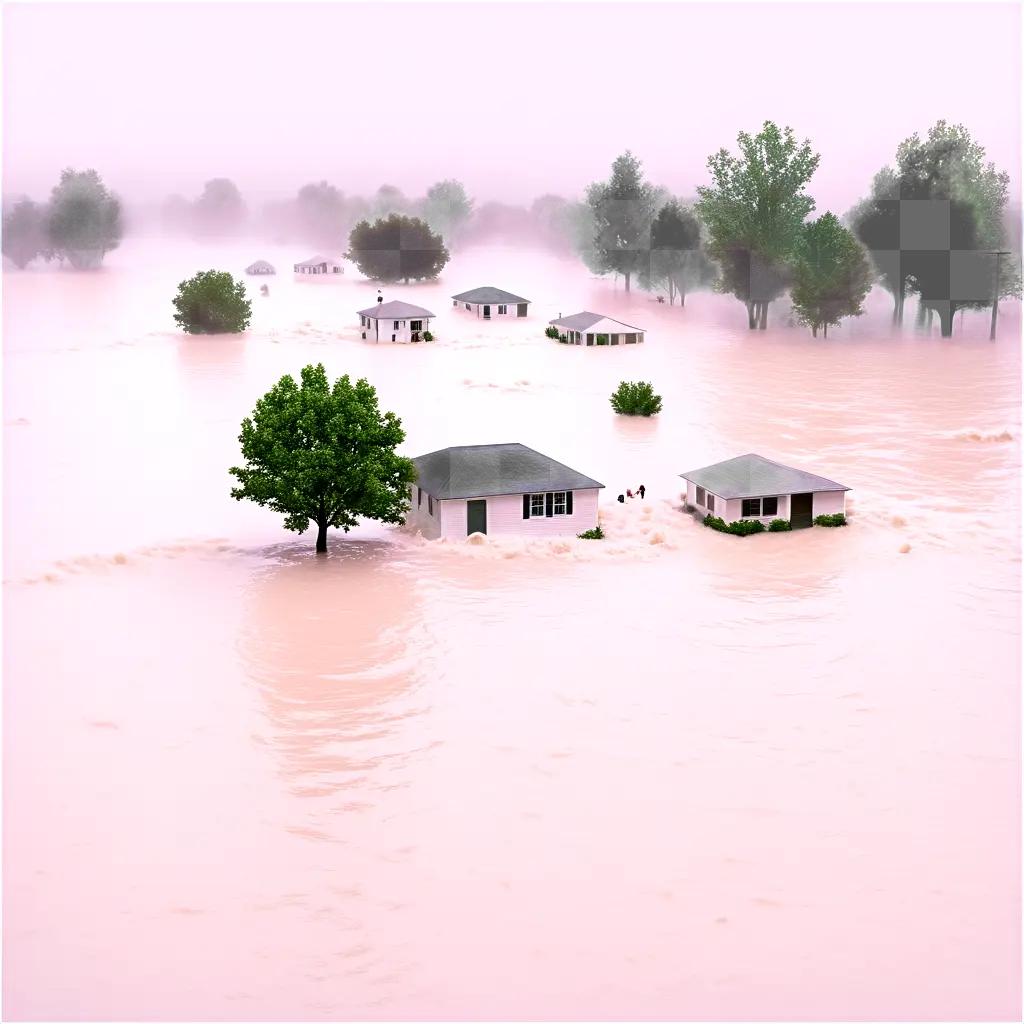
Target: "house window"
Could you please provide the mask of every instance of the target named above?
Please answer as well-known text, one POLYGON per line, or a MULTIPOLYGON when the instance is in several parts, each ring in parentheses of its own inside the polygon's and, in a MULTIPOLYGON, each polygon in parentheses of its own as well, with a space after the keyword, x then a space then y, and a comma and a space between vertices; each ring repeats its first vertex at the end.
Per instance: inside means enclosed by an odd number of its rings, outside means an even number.
POLYGON ((545 514, 545 494, 530 494, 530 517, 543 517, 545 514))
POLYGON ((704 506, 706 502, 705 501, 705 489, 700 486, 696 486, 696 503, 699 505, 704 506))
POLYGON ((743 518, 752 517, 761 517, 761 498, 742 499, 742 510, 741 514, 743 518))
POLYGON ((566 492, 553 492, 553 515, 563 515, 567 514, 566 492))
POLYGON ((713 494, 707 493, 706 497, 707 501, 707 507, 710 512, 713 512, 715 509, 715 498, 713 494))
POLYGON ((507 305, 498 305, 498 314, 507 314, 507 305))
POLYGON ((776 516, 778 509, 778 498, 774 496, 762 498, 762 516, 776 516))
POLYGON ((587 333, 586 338, 586 343, 589 347, 594 345, 594 333, 587 333))
POLYGON ((471 309, 471 305, 469 303, 465 303, 465 308, 466 310, 470 310, 471 309))
POLYGON ((428 514, 432 516, 434 515, 434 502, 432 496, 428 494, 428 514))
POLYGON ((417 506, 418 508, 422 506, 422 499, 423 493, 422 488, 417 487, 417 506))
POLYGON ((396 321, 393 322, 393 330, 398 330, 399 328, 400 322, 396 320, 396 321))
POLYGON ((458 300, 454 299, 453 300, 453 306, 457 308, 458 302, 458 300))
POLYGON ((414 331, 418 331, 422 330, 422 320, 412 320, 411 323, 411 329, 414 331))

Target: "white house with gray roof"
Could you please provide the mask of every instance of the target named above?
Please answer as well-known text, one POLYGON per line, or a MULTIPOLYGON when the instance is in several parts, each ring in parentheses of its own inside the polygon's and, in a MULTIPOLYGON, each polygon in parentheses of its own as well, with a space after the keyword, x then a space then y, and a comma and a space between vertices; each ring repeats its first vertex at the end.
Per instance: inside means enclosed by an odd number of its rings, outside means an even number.
POLYGON ((429 539, 463 539, 474 533, 501 536, 547 537, 578 534, 598 526, 598 494, 604 485, 520 443, 449 447, 413 459, 418 481, 412 485, 407 523, 429 539))
POLYGON ((729 523, 742 519, 760 519, 767 525, 773 519, 788 519, 793 528, 810 527, 816 516, 845 512, 846 486, 815 474, 783 465, 756 454, 747 454, 722 462, 680 474, 687 484, 686 502, 703 514, 709 513, 729 523))
POLYGON ((527 316, 529 300, 510 292, 491 286, 484 286, 452 296, 454 307, 468 311, 483 319, 489 319, 503 317, 514 317, 523 318, 527 316))
POLYGON ((549 321, 550 325, 558 328, 569 344, 593 346, 602 345, 634 344, 644 342, 644 329, 622 323, 604 315, 587 311, 549 321))
POLYGON ((331 257, 326 257, 318 255, 295 264, 293 269, 296 274, 312 275, 333 274, 344 274, 344 267, 340 261, 331 257))
POLYGON ((376 342, 418 342, 424 340, 423 336, 429 329, 430 320, 436 315, 422 307, 400 301, 383 302, 379 297, 377 305, 358 311, 362 338, 376 342))

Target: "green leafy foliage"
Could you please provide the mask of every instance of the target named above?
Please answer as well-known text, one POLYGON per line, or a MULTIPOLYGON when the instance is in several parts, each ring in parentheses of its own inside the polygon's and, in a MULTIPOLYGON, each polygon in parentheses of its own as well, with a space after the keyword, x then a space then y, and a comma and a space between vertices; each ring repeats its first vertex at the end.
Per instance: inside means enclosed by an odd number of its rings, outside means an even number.
POLYGON ((596 540, 601 540, 606 538, 603 530, 600 525, 596 526, 596 527, 583 532, 577 535, 579 539, 596 540))
POLYGON ((4 211, 2 225, 2 253, 13 261, 18 268, 23 268, 37 256, 48 254, 48 241, 46 227, 46 216, 44 208, 27 198, 23 198, 4 211))
POLYGON ((428 331, 423 331, 423 342, 431 342, 434 340, 434 336, 432 332, 428 331))
POLYGON ((825 527, 841 527, 847 525, 847 519, 844 513, 837 513, 816 516, 814 520, 815 525, 825 527))
POLYGON ((653 392, 652 384, 648 382, 632 382, 622 381, 609 400, 615 412, 619 414, 649 416, 659 413, 662 409, 662 398, 653 392))
POLYGON ((826 213, 821 218, 804 224, 796 248, 791 296, 794 313, 798 321, 810 327, 815 338, 822 327, 827 338, 828 327, 838 324, 844 317, 862 315, 863 302, 871 287, 873 274, 868 258, 852 233, 844 227, 832 213, 826 213))
POLYGON ((777 518, 771 521, 768 527, 769 532, 786 532, 792 530, 791 522, 788 520, 777 518))
POLYGON ((458 180, 448 179, 436 183, 428 189, 423 205, 423 218, 431 229, 450 242, 454 241, 470 219, 473 211, 473 202, 469 197, 463 185, 458 180))
POLYGON ((69 168, 62 172, 59 184, 52 190, 47 228, 50 247, 59 258, 66 258, 76 270, 99 266, 106 252, 114 249, 119 245, 123 231, 120 200, 110 193, 95 170, 77 172, 69 168))
POLYGON ((434 279, 438 276, 450 257, 442 238, 431 231, 428 225, 421 219, 398 214, 392 214, 371 224, 365 220, 359 222, 350 234, 348 258, 352 260, 364 276, 373 280, 386 281, 434 279))
POLYGON ((248 327, 251 316, 251 304, 246 295, 245 285, 242 281, 235 282, 230 273, 210 270, 197 273, 191 278, 179 284, 178 292, 172 303, 177 311, 173 319, 188 334, 203 334, 236 333, 243 331, 248 327))
POLYGON ((717 269, 705 253, 700 224, 693 211, 672 198, 660 210, 652 223, 649 258, 640 275, 641 286, 649 290, 667 290, 670 306, 678 296, 681 306, 685 305, 686 294, 694 290, 710 287, 716 279, 717 269))
POLYGON ((560 335, 559 329, 554 326, 547 326, 544 332, 545 336, 554 340, 558 340, 560 335))
POLYGON ((740 520, 727 524, 724 520, 709 513, 703 518, 703 525, 719 532, 740 536, 746 536, 766 531, 765 525, 758 519, 747 520, 740 520))
POLYGON ((239 439, 245 464, 228 471, 240 482, 230 493, 237 500, 250 500, 285 515, 284 528, 302 534, 312 522, 318 527, 317 551, 326 551, 327 528, 340 528, 347 532, 362 517, 395 524, 403 522, 408 506, 408 488, 416 479, 414 464, 394 451, 406 439, 399 418, 391 412, 380 413, 376 391, 364 378, 353 384, 347 374, 330 385, 323 364, 303 368, 299 384, 288 374, 257 402, 253 415, 243 421, 239 439))

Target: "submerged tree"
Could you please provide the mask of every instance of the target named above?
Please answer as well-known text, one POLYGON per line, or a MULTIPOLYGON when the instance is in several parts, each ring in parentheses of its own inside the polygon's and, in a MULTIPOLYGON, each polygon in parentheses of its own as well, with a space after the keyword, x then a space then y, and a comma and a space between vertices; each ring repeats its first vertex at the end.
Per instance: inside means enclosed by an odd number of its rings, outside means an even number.
POLYGON ((836 325, 845 317, 861 315, 863 302, 871 287, 873 275, 869 261, 853 234, 843 226, 833 214, 827 213, 821 217, 804 225, 796 248, 791 295, 794 312, 798 321, 810 327, 815 338, 820 327, 824 329, 824 336, 828 337, 828 327, 836 325))
POLYGON ((662 397, 653 392, 653 385, 649 382, 632 382, 622 381, 609 400, 616 413, 626 415, 638 415, 646 417, 659 413, 662 409, 662 397))
POLYGON ((649 260, 640 277, 641 285, 648 289, 663 289, 667 291, 670 305, 679 297, 680 305, 684 306, 687 293, 700 288, 708 288, 716 279, 716 270, 704 251, 699 222, 691 210, 672 198, 661 208, 652 224, 649 260))
POLYGON ((413 204, 400 189, 393 185, 385 184, 379 187, 374 197, 369 204, 368 215, 373 219, 385 218, 393 214, 406 214, 411 212, 413 204))
POLYGON ((319 247, 335 250, 341 247, 347 229, 350 225, 344 195, 339 189, 325 181, 303 185, 298 192, 295 203, 296 227, 303 241, 319 247))
POLYGON ((215 178, 206 182, 202 193, 196 201, 193 208, 194 222, 200 233, 212 236, 227 236, 238 232, 244 224, 247 214, 245 203, 236 185, 228 178, 215 178))
POLYGON ((4 211, 2 225, 2 253, 13 261, 17 267, 22 269, 38 256, 48 254, 48 244, 45 209, 28 198, 23 198, 4 211))
POLYGON ((439 234, 451 244, 468 222, 473 211, 473 202, 467 194, 464 186, 458 180, 448 179, 432 185, 428 190, 423 205, 423 218, 433 231, 439 234))
POLYGON ((240 333, 248 327, 251 317, 251 304, 246 295, 246 290, 242 281, 235 282, 230 273, 210 270, 198 273, 188 280, 181 282, 173 303, 176 310, 174 320, 186 333, 201 334, 240 333))
POLYGON ((651 242, 651 227, 662 195, 643 178, 640 161, 628 151, 613 161, 611 178, 606 182, 594 183, 588 187, 586 196, 594 226, 592 247, 581 253, 590 268, 599 273, 613 272, 623 274, 626 292, 630 291, 631 278, 647 269, 651 242))
POLYGON ((361 273, 369 279, 382 281, 435 279, 449 260, 449 253, 441 237, 433 233, 425 222, 420 219, 394 214, 371 224, 364 220, 357 224, 351 233, 347 258, 355 262, 361 273))
POLYGON ((814 200, 803 190, 819 164, 819 155, 814 153, 808 140, 798 143, 791 128, 780 129, 768 120, 756 136, 741 131, 737 137, 740 153, 738 159, 723 148, 707 160, 714 185, 699 187, 696 211, 709 232, 709 253, 721 267, 720 290, 730 292, 747 305, 749 327, 766 329, 768 304, 784 292, 789 280, 789 266, 805 217, 815 208, 814 200))
POLYGON ((317 528, 316 552, 327 552, 327 531, 330 527, 347 531, 362 517, 395 524, 401 523, 408 508, 408 488, 416 479, 414 464, 394 451, 406 438, 399 418, 391 412, 380 413, 376 391, 364 378, 353 384, 347 374, 330 385, 323 364, 303 368, 299 384, 288 374, 257 402, 253 415, 243 420, 239 441, 245 465, 228 470, 240 482, 230 493, 237 500, 250 500, 285 515, 284 528, 302 534, 312 522, 317 528))
POLYGON ((123 231, 120 200, 107 190, 96 170, 77 172, 69 168, 62 172, 60 182, 52 191, 49 209, 47 232, 50 246, 57 256, 65 258, 77 269, 94 268, 100 264, 105 253, 119 246, 123 231))

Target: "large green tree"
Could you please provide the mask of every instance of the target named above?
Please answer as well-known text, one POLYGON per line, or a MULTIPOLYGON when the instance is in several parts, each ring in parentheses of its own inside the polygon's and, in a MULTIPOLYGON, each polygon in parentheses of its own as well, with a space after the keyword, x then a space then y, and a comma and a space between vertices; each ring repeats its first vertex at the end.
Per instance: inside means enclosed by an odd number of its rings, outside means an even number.
POLYGON ((627 293, 633 276, 642 273, 648 264, 651 226, 663 195, 644 179, 641 162, 628 150, 613 162, 611 175, 608 181, 592 183, 587 189, 586 201, 593 219, 594 231, 592 242, 582 254, 589 267, 599 273, 613 272, 623 275, 627 293))
POLYGON ((863 302, 872 285, 873 273, 866 255, 854 236, 830 211, 819 218, 804 225, 796 247, 791 294, 793 309, 798 320, 810 327, 815 338, 822 327, 827 339, 829 326, 837 325, 844 317, 861 315, 863 302))
POLYGON ((243 420, 239 441, 245 464, 229 469, 238 482, 230 494, 238 500, 250 500, 283 514, 285 528, 301 534, 313 523, 317 528, 316 552, 326 552, 328 528, 348 530, 362 517, 395 524, 402 523, 408 507, 408 488, 416 479, 414 464, 394 451, 406 438, 399 418, 392 412, 380 412, 376 391, 364 378, 352 383, 346 374, 330 385, 323 364, 303 368, 299 384, 288 374, 257 402, 253 415, 243 420))
POLYGON ((469 221, 473 211, 473 201, 468 195, 463 184, 456 180, 448 179, 436 183, 428 189, 423 205, 423 218, 434 232, 438 232, 450 245, 457 238, 459 233, 469 221))
POLYGON ((674 303, 677 295, 683 307, 687 293, 700 288, 707 288, 715 281, 717 270, 704 251, 700 225, 692 211, 673 198, 662 206, 652 224, 649 262, 640 275, 640 284, 649 290, 662 289, 667 291, 670 305, 674 303))
POLYGON ((48 244, 46 226, 46 216, 44 208, 27 198, 23 198, 4 210, 2 224, 2 253, 13 261, 18 268, 23 268, 36 257, 48 253, 48 244))
POLYGON ((804 189, 820 162, 807 139, 799 144, 791 128, 782 129, 768 120, 756 136, 741 131, 737 137, 740 154, 737 158, 723 148, 707 160, 713 184, 699 187, 696 211, 709 233, 708 253, 721 265, 720 289, 731 293, 747 305, 749 327, 766 329, 768 304, 784 292, 789 280, 789 265, 804 221, 816 204, 804 189))
POLYGON ((198 273, 189 279, 180 283, 177 295, 172 301, 176 312, 173 319, 187 334, 202 334, 240 333, 247 328, 251 317, 251 304, 246 295, 245 284, 240 280, 236 283, 230 273, 211 270, 198 273))
POLYGON ((351 232, 347 257, 355 262, 361 273, 372 280, 387 281, 432 279, 437 277, 450 258, 442 238, 431 231, 428 225, 421 219, 395 214, 371 223, 365 220, 358 223, 351 232))
POLYGON ((65 258, 77 269, 93 268, 100 264, 105 253, 119 246, 123 231, 120 200, 109 192, 97 172, 91 168, 81 173, 69 168, 62 172, 59 184, 53 189, 50 202, 47 229, 50 246, 57 257, 65 258))

